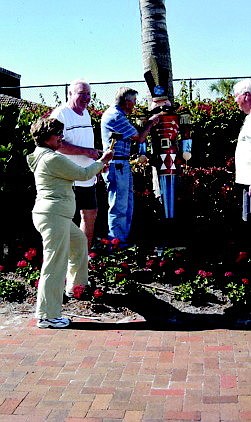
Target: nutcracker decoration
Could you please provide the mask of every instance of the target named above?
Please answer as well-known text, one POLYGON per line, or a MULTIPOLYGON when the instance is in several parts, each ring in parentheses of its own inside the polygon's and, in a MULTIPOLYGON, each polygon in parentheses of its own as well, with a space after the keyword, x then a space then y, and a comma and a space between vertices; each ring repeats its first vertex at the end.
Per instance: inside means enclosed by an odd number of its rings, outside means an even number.
POLYGON ((152 142, 153 154, 158 175, 160 189, 162 201, 166 218, 174 218, 175 214, 175 202, 176 180, 177 167, 176 160, 178 151, 177 144, 177 138, 179 131, 179 116, 174 112, 170 106, 161 106, 162 110, 159 117, 159 123, 152 129, 152 142))
POLYGON ((151 132, 152 140, 153 157, 157 171, 161 196, 166 218, 175 218, 175 212, 176 180, 177 170, 178 138, 181 135, 182 141, 181 143, 182 147, 183 157, 186 162, 191 158, 191 145, 190 128, 191 126, 190 115, 187 111, 181 114, 177 114, 167 97, 168 87, 168 70, 163 68, 157 64, 155 58, 151 56, 149 60, 150 68, 144 75, 146 81, 152 98, 151 109, 151 113, 155 114, 159 113, 159 121, 158 125, 154 126, 151 132))
POLYGON ((175 213, 175 196, 176 174, 177 137, 179 129, 179 121, 177 113, 175 113, 167 96, 168 88, 168 70, 157 64, 156 59, 152 56, 149 57, 149 69, 144 75, 145 79, 149 89, 152 98, 151 109, 151 113, 155 114, 159 113, 159 123, 151 130, 153 156, 154 164, 157 170, 160 190, 162 201, 166 218, 173 218, 175 213))

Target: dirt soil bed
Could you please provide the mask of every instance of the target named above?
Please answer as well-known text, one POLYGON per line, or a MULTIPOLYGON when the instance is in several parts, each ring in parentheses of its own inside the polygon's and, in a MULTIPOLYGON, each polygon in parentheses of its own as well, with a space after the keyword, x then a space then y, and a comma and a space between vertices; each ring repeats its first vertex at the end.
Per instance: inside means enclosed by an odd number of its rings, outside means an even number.
MULTIPOLYGON (((173 287, 170 285, 160 285, 156 283, 150 283, 145 285, 141 284, 143 288, 141 291, 133 293, 121 293, 115 290, 108 292, 102 297, 102 301, 96 302, 74 299, 64 300, 63 309, 63 314, 69 317, 73 320, 81 318, 100 323, 126 323, 138 321, 144 321, 148 324, 149 328, 180 329, 190 329, 231 328, 250 329, 251 325, 251 312, 244 307, 238 308, 233 306, 230 301, 223 297, 220 291, 213 291, 200 303, 196 304, 174 300, 173 287)), ((17 315, 25 315, 30 316, 34 314, 36 298, 32 294, 22 303, 0 301, 0 314, 5 316, 9 319, 13 318, 17 315)))

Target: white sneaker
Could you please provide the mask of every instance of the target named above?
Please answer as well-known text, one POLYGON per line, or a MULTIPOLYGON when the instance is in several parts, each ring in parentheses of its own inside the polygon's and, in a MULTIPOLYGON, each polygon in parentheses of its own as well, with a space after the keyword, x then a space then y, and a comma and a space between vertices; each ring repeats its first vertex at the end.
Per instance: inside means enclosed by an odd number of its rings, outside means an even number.
POLYGON ((55 328, 64 328, 70 325, 70 320, 67 318, 59 317, 61 318, 47 319, 42 319, 38 320, 37 325, 37 327, 42 328, 50 328, 48 327, 55 328))

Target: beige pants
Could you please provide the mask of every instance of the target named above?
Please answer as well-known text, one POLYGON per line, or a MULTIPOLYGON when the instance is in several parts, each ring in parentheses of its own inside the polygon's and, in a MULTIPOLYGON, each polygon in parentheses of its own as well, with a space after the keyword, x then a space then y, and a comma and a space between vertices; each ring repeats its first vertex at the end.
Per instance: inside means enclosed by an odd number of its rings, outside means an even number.
POLYGON ((40 319, 49 319, 61 317, 62 304, 64 288, 68 291, 71 291, 75 285, 84 284, 88 284, 88 258, 87 239, 83 232, 73 223, 71 219, 58 215, 33 213, 33 221, 35 228, 41 233, 43 244, 43 261, 37 295, 37 304, 35 316, 40 319), (64 281, 67 280, 66 287, 64 281))

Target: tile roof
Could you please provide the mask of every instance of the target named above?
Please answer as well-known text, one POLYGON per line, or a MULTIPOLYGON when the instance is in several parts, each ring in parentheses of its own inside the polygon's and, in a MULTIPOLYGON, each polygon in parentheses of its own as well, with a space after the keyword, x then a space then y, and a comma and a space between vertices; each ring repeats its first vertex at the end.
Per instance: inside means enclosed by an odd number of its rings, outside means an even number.
POLYGON ((0 105, 8 106, 11 105, 16 105, 20 108, 35 108, 40 104, 33 102, 22 99, 10 96, 4 94, 0 94, 0 105))
POLYGON ((0 74, 5 74, 18 79, 21 79, 21 75, 18 74, 8 70, 1 67, 0 68, 0 74))

